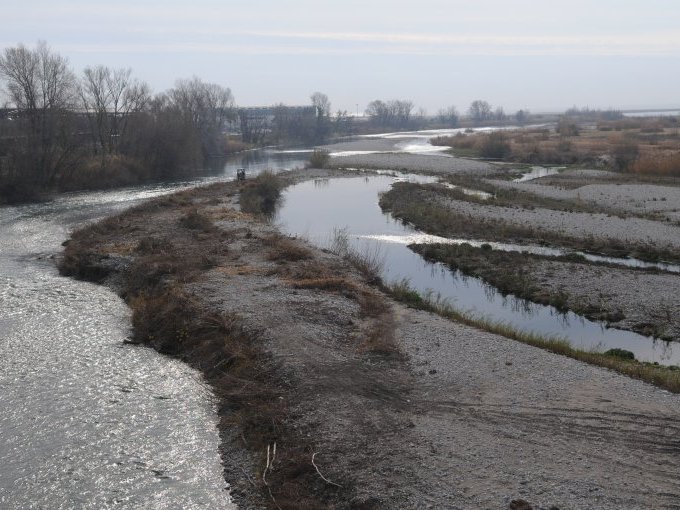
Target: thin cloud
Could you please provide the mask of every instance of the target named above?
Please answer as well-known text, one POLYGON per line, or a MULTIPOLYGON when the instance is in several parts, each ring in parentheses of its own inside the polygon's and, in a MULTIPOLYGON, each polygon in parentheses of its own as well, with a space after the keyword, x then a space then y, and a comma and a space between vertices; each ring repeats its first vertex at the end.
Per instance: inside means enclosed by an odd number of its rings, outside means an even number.
MULTIPOLYGON (((84 53, 173 52, 191 53, 198 52, 229 54, 334 55, 372 54, 407 55, 428 55, 549 56, 647 56, 680 54, 680 34, 663 34, 612 36, 554 36, 402 34, 346 32, 297 32, 263 31, 237 32, 232 31, 184 30, 185 40, 121 43, 69 44, 61 46, 64 50, 84 53), (219 41, 220 36, 229 40, 219 41)), ((154 31, 158 36, 162 31, 154 31)))

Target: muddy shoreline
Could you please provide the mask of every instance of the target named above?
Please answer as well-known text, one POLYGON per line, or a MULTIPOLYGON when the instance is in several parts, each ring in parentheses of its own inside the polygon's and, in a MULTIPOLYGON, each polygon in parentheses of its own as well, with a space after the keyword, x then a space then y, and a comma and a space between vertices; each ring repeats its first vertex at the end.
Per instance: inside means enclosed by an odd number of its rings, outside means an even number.
MULTIPOLYGON (((521 498, 537 508, 614 508, 671 507, 678 498, 676 439, 680 422, 680 397, 629 378, 403 306, 382 294, 357 269, 342 258, 277 233, 273 226, 238 210, 238 184, 228 183, 183 192, 156 200, 74 234, 60 265, 65 273, 113 286, 131 305, 135 319, 135 340, 183 359, 202 370, 222 401, 220 411, 225 475, 239 508, 502 508, 521 498)), ((288 174, 289 181, 346 174, 332 171, 308 171, 288 174)))

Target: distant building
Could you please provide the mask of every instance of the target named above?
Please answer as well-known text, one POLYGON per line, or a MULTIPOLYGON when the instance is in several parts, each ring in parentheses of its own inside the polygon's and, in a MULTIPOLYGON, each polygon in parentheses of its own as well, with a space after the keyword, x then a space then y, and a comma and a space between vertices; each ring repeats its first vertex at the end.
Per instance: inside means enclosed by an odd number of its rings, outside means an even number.
POLYGON ((314 121, 317 115, 316 107, 310 105, 298 106, 277 105, 275 106, 253 107, 247 107, 237 108, 240 131, 243 141, 250 143, 256 143, 260 142, 275 129, 288 129, 293 120, 298 124, 305 124, 314 121))

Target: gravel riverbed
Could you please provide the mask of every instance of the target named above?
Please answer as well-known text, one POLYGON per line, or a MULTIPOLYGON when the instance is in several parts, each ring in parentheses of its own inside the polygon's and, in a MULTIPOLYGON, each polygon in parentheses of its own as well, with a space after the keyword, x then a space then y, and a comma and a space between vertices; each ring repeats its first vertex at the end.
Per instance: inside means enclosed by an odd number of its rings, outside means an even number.
MULTIPOLYGON (((121 246, 133 246, 144 238, 163 236, 177 243, 188 242, 196 249, 219 238, 223 247, 211 265, 189 283, 177 282, 207 309, 238 316, 243 331, 256 332, 257 343, 273 361, 271 376, 286 407, 286 427, 299 432, 310 446, 301 462, 316 490, 335 508, 506 508, 513 499, 525 499, 537 508, 675 508, 680 498, 678 439, 680 432, 680 396, 600 368, 594 367, 421 311, 412 310, 382 295, 370 315, 356 300, 357 289, 375 293, 359 274, 341 258, 294 239, 288 241, 309 253, 296 261, 272 252, 275 227, 237 212, 232 183, 195 192, 183 213, 171 207, 150 207, 126 216, 96 249, 101 261, 120 260, 131 263, 135 251, 120 256, 121 246), (181 219, 188 209, 213 219, 216 230, 190 234, 181 219), (389 355, 376 354, 365 345, 376 334, 397 350, 389 355)), ((247 450, 237 427, 222 424, 225 474, 240 508, 260 508, 271 503, 260 481, 268 452, 247 450)), ((327 171, 304 171, 287 175, 291 180, 341 175, 327 171)), ((99 231, 94 229, 88 242, 95 243, 99 231)))

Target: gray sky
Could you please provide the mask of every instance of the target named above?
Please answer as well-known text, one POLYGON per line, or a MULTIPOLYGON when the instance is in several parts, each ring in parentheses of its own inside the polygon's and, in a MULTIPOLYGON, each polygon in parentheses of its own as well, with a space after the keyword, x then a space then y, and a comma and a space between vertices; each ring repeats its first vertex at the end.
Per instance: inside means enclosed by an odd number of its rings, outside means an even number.
POLYGON ((88 65, 130 67, 157 92, 173 86, 174 79, 195 76, 231 87, 238 104, 306 103, 316 89, 329 95, 334 109, 361 110, 373 99, 409 98, 432 113, 442 106, 455 105, 463 112, 473 99, 484 99, 511 112, 522 107, 535 111, 563 109, 573 105, 596 107, 680 107, 680 2, 676 0, 328 0, 196 0, 190 1, 0 0, 2 27, 0 47, 13 46, 21 42, 31 46, 41 39, 68 58, 78 72, 88 65))

